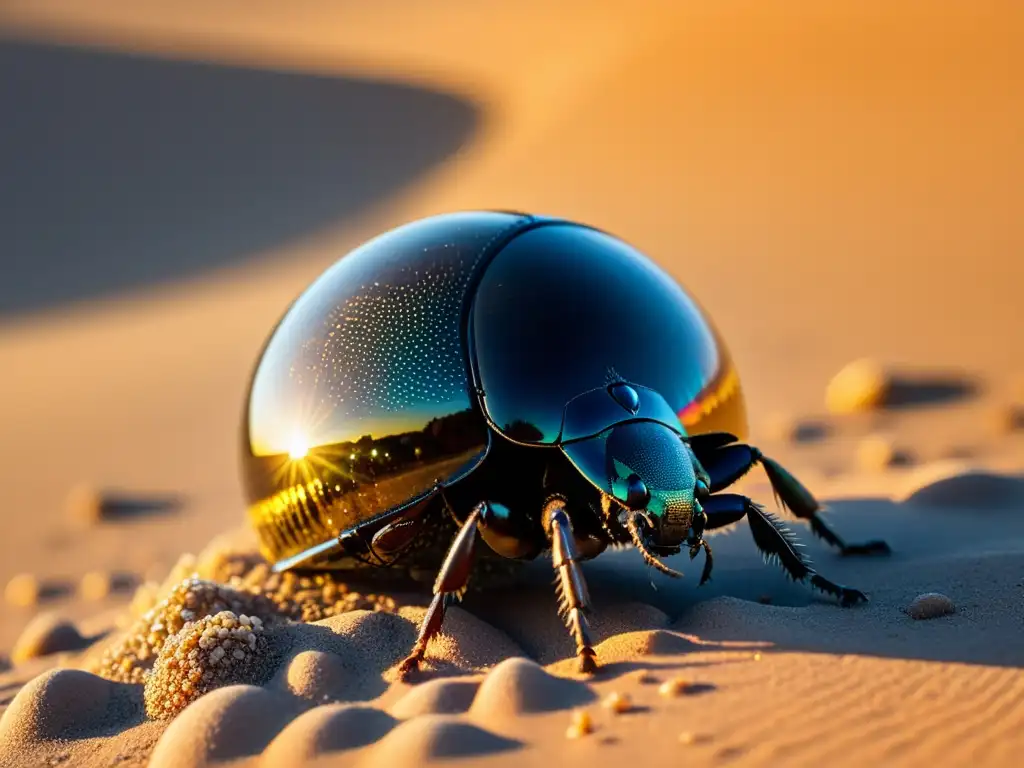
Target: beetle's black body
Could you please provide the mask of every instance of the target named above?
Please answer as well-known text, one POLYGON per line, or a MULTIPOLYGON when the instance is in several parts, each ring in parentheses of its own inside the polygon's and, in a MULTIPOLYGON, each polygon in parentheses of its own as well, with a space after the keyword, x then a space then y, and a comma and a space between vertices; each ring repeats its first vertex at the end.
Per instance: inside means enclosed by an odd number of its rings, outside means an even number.
POLYGON ((586 616, 591 608, 579 562, 595 557, 611 544, 633 544, 651 566, 676 576, 657 556, 706 551, 702 583, 710 576, 712 556, 703 534, 747 517, 757 547, 793 577, 838 597, 845 606, 865 599, 860 592, 834 584, 814 572, 780 522, 748 498, 720 492, 760 462, 784 506, 811 523, 812 531, 847 553, 887 551, 882 541, 848 547, 821 521, 815 499, 783 468, 741 441, 747 427, 741 386, 726 347, 703 310, 679 285, 639 252, 608 234, 571 222, 497 211, 436 216, 386 233, 341 259, 298 298, 272 333, 253 376, 244 416, 243 451, 250 512, 265 554, 279 571, 290 568, 376 569, 373 574, 438 571, 434 599, 404 671, 416 669, 431 637, 440 630, 446 601, 483 574, 550 552, 559 580, 562 609, 584 669, 595 668, 586 616))

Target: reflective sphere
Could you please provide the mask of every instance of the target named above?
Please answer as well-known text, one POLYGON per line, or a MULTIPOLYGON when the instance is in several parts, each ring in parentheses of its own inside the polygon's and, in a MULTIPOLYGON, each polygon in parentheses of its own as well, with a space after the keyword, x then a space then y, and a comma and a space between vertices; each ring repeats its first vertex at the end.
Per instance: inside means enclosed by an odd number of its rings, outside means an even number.
POLYGON ((488 461, 495 439, 557 452, 573 441, 607 440, 608 430, 631 419, 658 422, 681 434, 724 430, 744 438, 747 422, 740 383, 727 349, 704 311, 671 277, 631 246, 605 233, 575 223, 506 212, 471 212, 437 216, 408 224, 369 241, 335 263, 290 306, 267 341, 252 376, 243 418, 242 457, 249 512, 265 556, 274 563, 305 557, 321 546, 347 538, 367 542, 399 512, 429 501, 443 488, 454 488, 488 461))

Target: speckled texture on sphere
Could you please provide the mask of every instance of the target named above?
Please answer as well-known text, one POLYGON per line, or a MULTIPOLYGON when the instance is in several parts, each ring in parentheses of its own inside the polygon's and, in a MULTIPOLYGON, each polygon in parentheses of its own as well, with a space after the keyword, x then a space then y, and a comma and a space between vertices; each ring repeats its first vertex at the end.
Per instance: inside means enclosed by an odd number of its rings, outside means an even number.
POLYGON ((394 424, 388 419, 398 414, 404 430, 418 417, 423 422, 471 407, 469 381, 460 334, 468 284, 480 259, 501 234, 526 222, 525 217, 503 214, 452 215, 442 222, 424 221, 391 231, 348 254, 319 277, 296 301, 270 339, 252 382, 249 427, 253 446, 260 455, 282 452, 292 431, 298 427, 315 428, 309 437, 316 446, 354 440, 365 434, 386 435, 394 424))
POLYGON ((147 714, 154 719, 164 719, 172 717, 201 695, 224 685, 256 682, 267 669, 268 644, 262 620, 255 616, 237 615, 229 610, 186 623, 181 630, 166 640, 151 671, 145 677, 145 703, 147 714))

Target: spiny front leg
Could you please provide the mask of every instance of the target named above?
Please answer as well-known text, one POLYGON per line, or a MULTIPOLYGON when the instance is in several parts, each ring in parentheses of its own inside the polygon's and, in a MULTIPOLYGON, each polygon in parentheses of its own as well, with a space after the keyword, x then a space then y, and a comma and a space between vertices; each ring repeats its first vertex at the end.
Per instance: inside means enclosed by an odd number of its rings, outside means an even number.
POLYGON ((708 529, 723 527, 736 521, 746 515, 755 544, 766 560, 776 560, 794 581, 809 583, 812 587, 837 598, 845 608, 867 600, 866 596, 858 590, 837 584, 823 577, 812 568, 808 559, 798 551, 799 546, 792 534, 783 523, 747 497, 736 494, 717 494, 708 498, 704 505, 708 518, 708 529))
POLYGON ((452 543, 434 584, 434 596, 420 627, 419 634, 411 652, 399 666, 398 673, 400 679, 405 680, 419 668, 430 640, 441 631, 447 600, 452 596, 461 597, 467 587, 472 566, 478 528, 487 508, 486 503, 481 503, 468 516, 452 543))
POLYGON ((589 674, 594 673, 597 669, 587 614, 591 611, 590 598, 579 562, 570 520, 563 502, 557 499, 549 502, 544 509, 545 526, 550 537, 552 553, 552 564, 558 576, 559 610, 576 643, 580 671, 589 674))
POLYGON ((841 551, 843 555, 863 555, 888 554, 892 551, 885 541, 877 540, 848 545, 824 520, 820 514, 821 506, 808 489, 783 467, 775 461, 763 455, 756 447, 736 442, 726 445, 726 440, 732 436, 721 433, 691 437, 689 441, 692 449, 711 480, 710 491, 714 493, 727 488, 748 472, 753 465, 760 463, 765 471, 777 500, 797 517, 808 521, 814 534, 841 551))

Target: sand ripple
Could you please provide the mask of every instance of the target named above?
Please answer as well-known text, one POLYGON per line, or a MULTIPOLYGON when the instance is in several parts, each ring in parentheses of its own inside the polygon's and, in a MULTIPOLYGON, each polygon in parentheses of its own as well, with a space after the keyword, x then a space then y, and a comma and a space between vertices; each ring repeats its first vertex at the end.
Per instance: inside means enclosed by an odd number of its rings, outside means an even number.
POLYGON ((84 671, 69 669, 55 669, 38 676, 22 688, 0 720, 0 752, 30 745, 40 741, 87 737, 119 731, 142 718, 142 690, 137 686, 116 683, 84 671))
POLYGON ((274 740, 263 754, 260 765, 269 768, 285 768, 289 766, 304 766, 308 761, 330 752, 362 747, 379 741, 394 728, 398 721, 383 711, 369 706, 341 704, 331 704, 313 708, 292 721, 274 740))
POLYGON ((502 720, 519 714, 551 711, 568 708, 591 701, 595 696, 586 684, 572 680, 556 677, 548 673, 536 663, 524 658, 510 658, 498 665, 488 674, 476 695, 470 709, 470 715, 477 720, 502 720))
POLYGON ((475 725, 464 722, 451 715, 426 715, 401 723, 359 761, 360 766, 388 766, 394 768, 405 766, 419 766, 431 759, 477 756, 515 749, 521 746, 520 742, 497 735, 475 725))
POLYGON ((151 768, 188 768, 205 765, 209 762, 259 754, 295 715, 296 709, 286 697, 263 688, 249 685, 232 685, 212 691, 188 706, 169 726, 155 747, 149 764, 151 768))
POLYGON ((426 714, 453 714, 466 712, 472 704, 480 685, 477 681, 441 678, 429 681, 413 688, 391 707, 390 714, 399 719, 407 719, 426 714))

